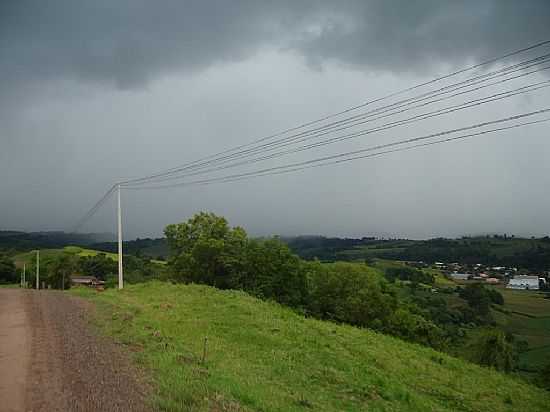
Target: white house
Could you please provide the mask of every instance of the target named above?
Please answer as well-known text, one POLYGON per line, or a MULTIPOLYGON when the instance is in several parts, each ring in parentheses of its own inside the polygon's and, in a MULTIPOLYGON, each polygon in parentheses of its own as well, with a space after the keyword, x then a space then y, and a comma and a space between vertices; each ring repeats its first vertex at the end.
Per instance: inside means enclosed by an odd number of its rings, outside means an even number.
POLYGON ((516 276, 510 280, 506 287, 511 289, 534 290, 539 290, 539 276, 533 276, 519 275, 521 276, 516 276))

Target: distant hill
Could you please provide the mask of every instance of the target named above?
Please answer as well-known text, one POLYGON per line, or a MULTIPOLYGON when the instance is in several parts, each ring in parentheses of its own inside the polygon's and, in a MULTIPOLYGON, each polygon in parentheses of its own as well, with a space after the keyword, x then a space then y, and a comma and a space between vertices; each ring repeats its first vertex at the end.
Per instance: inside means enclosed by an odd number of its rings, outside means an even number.
POLYGON ((305 259, 319 259, 323 261, 352 260, 362 260, 376 258, 395 260, 422 261, 429 262, 441 261, 446 262, 478 263, 507 266, 513 266, 538 271, 550 271, 550 240, 548 236, 541 238, 518 238, 513 236, 499 235, 466 237, 458 239, 449 239, 441 238, 426 240, 389 239, 363 238, 359 239, 315 237, 308 236, 283 239, 295 253, 305 259))
MULTIPOLYGON (((426 240, 392 239, 381 239, 373 237, 349 238, 314 236, 280 237, 297 255, 308 260, 317 259, 328 262, 365 260, 377 258, 409 261, 479 263, 501 266, 513 266, 534 271, 550 271, 550 237, 534 238, 524 238, 502 235, 491 235, 450 239, 441 238, 426 240)), ((41 248, 51 249, 74 245, 116 254, 118 246, 112 234, 70 234, 62 232, 38 232, 30 233, 11 231, 0 231, 0 250, 14 250, 25 251, 41 248)), ((134 240, 124 242, 124 253, 133 255, 165 260, 171 255, 165 238, 139 238, 134 240)))
POLYGON ((76 233, 68 233, 59 231, 45 232, 31 232, 9 231, 0 231, 0 250, 8 250, 27 251, 35 249, 47 249, 62 248, 69 245, 88 246, 94 243, 113 240, 113 234, 95 233, 88 233, 84 234, 76 233))
MULTIPOLYGON (((169 257, 169 249, 165 238, 160 238, 154 239, 148 238, 142 239, 138 238, 137 240, 125 241, 123 243, 124 254, 128 254, 138 256, 149 257, 155 259, 164 260, 169 257)), ((88 246, 93 249, 111 253, 116 253, 118 250, 118 246, 117 242, 103 242, 99 243, 95 243, 88 246)))

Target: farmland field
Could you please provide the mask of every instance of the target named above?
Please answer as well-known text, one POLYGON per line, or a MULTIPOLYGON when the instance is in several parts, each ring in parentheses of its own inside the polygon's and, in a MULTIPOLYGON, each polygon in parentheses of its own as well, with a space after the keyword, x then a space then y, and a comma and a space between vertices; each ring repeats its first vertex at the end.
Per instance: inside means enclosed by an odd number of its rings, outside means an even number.
POLYGON ((504 296, 505 301, 504 309, 509 313, 493 312, 498 325, 508 332, 513 333, 518 339, 522 339, 528 342, 529 346, 528 350, 520 355, 520 368, 525 371, 535 372, 540 365, 547 363, 550 359, 550 299, 545 299, 545 294, 536 292, 512 290, 500 288, 498 289, 504 296))

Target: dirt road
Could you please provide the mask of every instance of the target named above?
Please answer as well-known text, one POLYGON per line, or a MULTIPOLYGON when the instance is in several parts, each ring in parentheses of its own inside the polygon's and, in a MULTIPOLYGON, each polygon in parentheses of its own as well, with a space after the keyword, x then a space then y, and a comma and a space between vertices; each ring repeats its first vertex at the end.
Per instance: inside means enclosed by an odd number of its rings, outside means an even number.
POLYGON ((0 289, 0 412, 39 411, 149 411, 146 400, 149 389, 140 373, 132 366, 123 350, 108 340, 97 337, 88 323, 89 311, 93 310, 86 302, 54 291, 39 291, 12 289, 0 289))

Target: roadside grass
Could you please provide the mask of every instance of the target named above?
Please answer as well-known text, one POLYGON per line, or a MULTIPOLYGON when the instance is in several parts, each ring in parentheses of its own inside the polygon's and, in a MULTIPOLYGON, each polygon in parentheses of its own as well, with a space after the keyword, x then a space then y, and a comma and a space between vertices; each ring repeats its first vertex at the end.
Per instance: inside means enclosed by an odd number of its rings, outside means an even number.
POLYGON ((165 411, 432 411, 547 411, 550 403, 550 394, 514 378, 429 349, 364 329, 306 318, 277 304, 256 299, 242 292, 224 291, 201 285, 177 285, 155 281, 129 286, 122 291, 110 290, 100 293, 87 289, 72 289, 70 293, 96 302, 95 323, 101 332, 111 336, 124 345, 134 354, 136 361, 150 371, 157 389, 154 401, 156 407, 165 411), (202 360, 206 341, 206 357, 202 360))

